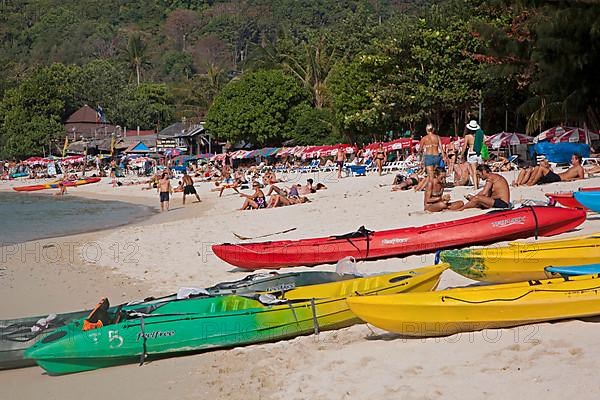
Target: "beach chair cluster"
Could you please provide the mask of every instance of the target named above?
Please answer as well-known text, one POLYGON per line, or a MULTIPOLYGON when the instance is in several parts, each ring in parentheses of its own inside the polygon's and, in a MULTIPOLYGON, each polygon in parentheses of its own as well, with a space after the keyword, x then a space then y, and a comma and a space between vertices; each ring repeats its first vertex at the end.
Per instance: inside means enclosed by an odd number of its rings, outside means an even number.
POLYGON ((414 168, 419 166, 420 162, 419 158, 413 155, 406 158, 406 160, 400 161, 396 161, 388 163, 382 168, 384 172, 400 171, 405 171, 409 169, 414 168))

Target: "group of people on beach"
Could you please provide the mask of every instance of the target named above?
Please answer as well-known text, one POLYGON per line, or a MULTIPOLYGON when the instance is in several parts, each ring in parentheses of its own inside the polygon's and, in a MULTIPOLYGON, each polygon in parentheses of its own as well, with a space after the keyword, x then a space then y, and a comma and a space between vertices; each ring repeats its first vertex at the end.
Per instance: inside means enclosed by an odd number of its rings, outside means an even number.
MULTIPOLYGON (((413 188, 417 191, 424 190, 424 210, 430 212, 436 212, 444 210, 454 210, 459 211, 470 208, 498 208, 503 209, 511 207, 510 198, 510 187, 507 180, 500 173, 510 169, 508 160, 500 157, 493 163, 497 170, 492 170, 492 166, 483 159, 482 154, 484 135, 477 122, 473 120, 466 125, 463 146, 458 152, 452 145, 447 153, 432 124, 426 126, 426 135, 420 141, 419 150, 422 154, 422 160, 425 176, 421 177, 413 171, 408 176, 398 175, 392 186, 393 191, 413 188), (454 186, 471 185, 478 191, 480 180, 486 181, 484 187, 475 194, 465 195, 466 202, 459 200, 452 201, 449 194, 444 194, 446 183, 446 161, 454 174, 454 186)), ((547 159, 541 157, 537 166, 529 166, 522 169, 517 178, 512 184, 514 186, 542 184, 583 179, 586 173, 581 165, 582 157, 577 154, 573 154, 570 167, 562 173, 554 173, 547 159)))

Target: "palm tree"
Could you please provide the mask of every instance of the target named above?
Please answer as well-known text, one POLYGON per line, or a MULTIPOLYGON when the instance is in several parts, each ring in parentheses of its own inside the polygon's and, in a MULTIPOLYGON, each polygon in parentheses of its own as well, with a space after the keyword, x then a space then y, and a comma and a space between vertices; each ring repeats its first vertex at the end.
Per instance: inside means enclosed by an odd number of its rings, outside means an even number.
POLYGON ((316 44, 304 43, 305 54, 302 60, 290 55, 283 55, 284 59, 283 66, 293 75, 312 93, 314 107, 319 109, 324 106, 326 98, 326 81, 334 65, 336 57, 335 50, 327 51, 325 38, 321 38, 316 44))
POLYGON ((129 65, 134 73, 135 73, 137 85, 139 86, 143 70, 150 65, 148 60, 147 49, 147 45, 142 40, 139 34, 135 34, 131 36, 130 35, 127 46, 125 50, 129 65))

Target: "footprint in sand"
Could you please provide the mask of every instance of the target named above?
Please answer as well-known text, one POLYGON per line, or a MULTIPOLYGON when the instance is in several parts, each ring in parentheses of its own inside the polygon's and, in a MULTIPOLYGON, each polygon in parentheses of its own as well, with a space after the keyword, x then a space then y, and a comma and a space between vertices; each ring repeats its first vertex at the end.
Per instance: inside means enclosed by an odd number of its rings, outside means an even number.
POLYGON ((408 368, 404 370, 404 374, 408 375, 417 376, 421 374, 423 370, 424 369, 420 366, 416 366, 414 367, 408 368))
POLYGON ((455 374, 454 369, 450 367, 446 366, 445 366, 441 368, 440 367, 440 371, 443 375, 448 376, 454 376, 455 374))
POLYGON ((569 351, 568 351, 571 356, 576 357, 578 358, 583 356, 584 352, 584 350, 580 348, 574 348, 576 347, 569 349, 569 351))

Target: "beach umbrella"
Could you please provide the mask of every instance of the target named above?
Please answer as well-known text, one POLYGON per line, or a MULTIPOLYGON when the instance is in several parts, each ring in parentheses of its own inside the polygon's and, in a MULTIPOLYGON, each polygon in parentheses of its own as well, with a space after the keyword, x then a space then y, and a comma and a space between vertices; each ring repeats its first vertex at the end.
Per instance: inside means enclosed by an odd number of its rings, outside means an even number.
POLYGON ((568 130, 572 130, 574 128, 565 128, 561 126, 557 126, 546 130, 542 132, 533 139, 533 143, 537 143, 541 141, 546 141, 546 140, 550 141, 556 137, 564 135, 568 130))
POLYGON ((558 135, 551 139, 552 144, 553 143, 567 142, 574 143, 588 143, 592 141, 599 140, 599 135, 589 130, 586 130, 582 128, 574 128, 567 130, 562 135, 558 135))
POLYGON ((486 144, 494 149, 498 149, 502 147, 507 147, 512 145, 525 144, 529 143, 533 139, 523 134, 512 132, 501 132, 487 138, 486 144))

